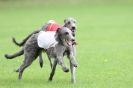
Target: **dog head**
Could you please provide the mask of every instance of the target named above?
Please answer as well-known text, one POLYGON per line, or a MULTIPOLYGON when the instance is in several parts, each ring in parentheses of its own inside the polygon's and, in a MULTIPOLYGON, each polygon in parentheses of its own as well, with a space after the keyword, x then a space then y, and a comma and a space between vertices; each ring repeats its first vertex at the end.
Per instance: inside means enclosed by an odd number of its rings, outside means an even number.
POLYGON ((72 32, 73 36, 75 36, 75 33, 77 28, 76 24, 76 20, 74 18, 70 17, 69 17, 65 19, 64 22, 64 27, 65 27, 69 28, 72 32))
POLYGON ((58 30, 56 32, 55 37, 58 42, 58 43, 62 43, 63 45, 68 46, 73 45, 75 42, 75 38, 74 38, 71 30, 66 27, 60 27, 62 28, 58 28, 58 30))

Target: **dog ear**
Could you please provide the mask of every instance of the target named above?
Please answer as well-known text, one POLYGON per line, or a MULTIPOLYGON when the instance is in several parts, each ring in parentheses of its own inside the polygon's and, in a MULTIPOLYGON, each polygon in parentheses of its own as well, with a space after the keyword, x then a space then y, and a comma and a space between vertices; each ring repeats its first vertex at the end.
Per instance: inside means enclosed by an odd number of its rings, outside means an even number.
POLYGON ((58 32, 60 32, 58 31, 62 28, 59 28, 55 31, 58 32))
POLYGON ((58 41, 59 41, 59 35, 60 37, 59 30, 62 28, 58 28, 55 35, 55 40, 58 41))

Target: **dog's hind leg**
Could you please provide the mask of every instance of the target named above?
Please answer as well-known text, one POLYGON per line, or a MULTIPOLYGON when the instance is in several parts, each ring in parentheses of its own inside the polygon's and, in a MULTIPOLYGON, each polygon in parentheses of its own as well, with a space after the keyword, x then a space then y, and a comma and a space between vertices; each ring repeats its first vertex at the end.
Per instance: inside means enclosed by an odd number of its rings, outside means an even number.
POLYGON ((11 55, 7 54, 5 54, 5 57, 8 59, 12 59, 16 57, 20 56, 24 54, 24 50, 22 48, 20 51, 16 53, 11 55))
POLYGON ((40 52, 39 57, 39 61, 41 69, 43 66, 43 61, 42 56, 42 52, 40 52))
POLYGON ((51 59, 48 54, 48 57, 51 68, 51 70, 53 65, 51 59))
POLYGON ((31 55, 25 55, 25 59, 22 65, 20 66, 19 71, 19 75, 18 79, 21 80, 22 79, 22 75, 25 69, 26 68, 31 65, 34 59, 34 55, 29 56, 31 55))
POLYGON ((57 59, 56 61, 55 59, 52 67, 52 70, 50 74, 49 81, 52 81, 53 77, 55 73, 57 63, 57 59))

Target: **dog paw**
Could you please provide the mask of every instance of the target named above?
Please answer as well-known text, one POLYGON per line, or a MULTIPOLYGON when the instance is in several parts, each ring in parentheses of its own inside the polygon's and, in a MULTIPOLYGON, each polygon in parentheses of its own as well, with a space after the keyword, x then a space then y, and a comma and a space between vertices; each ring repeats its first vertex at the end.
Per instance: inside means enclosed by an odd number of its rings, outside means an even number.
POLYGON ((49 77, 48 81, 51 82, 52 81, 52 77, 49 77))
POLYGON ((18 80, 22 80, 22 77, 19 77, 18 80))
POLYGON ((22 76, 20 76, 19 75, 18 80, 22 80, 22 76))
POLYGON ((19 72, 19 69, 15 70, 13 71, 15 72, 19 72))
POLYGON ((77 64, 73 64, 74 67, 77 67, 77 64))
POLYGON ((71 79, 71 83, 74 84, 76 83, 76 80, 75 79, 71 79))
POLYGON ((73 65, 71 66, 77 67, 79 65, 74 61, 70 63, 73 65))
POLYGON ((69 72, 69 69, 65 67, 63 69, 64 72, 69 72))

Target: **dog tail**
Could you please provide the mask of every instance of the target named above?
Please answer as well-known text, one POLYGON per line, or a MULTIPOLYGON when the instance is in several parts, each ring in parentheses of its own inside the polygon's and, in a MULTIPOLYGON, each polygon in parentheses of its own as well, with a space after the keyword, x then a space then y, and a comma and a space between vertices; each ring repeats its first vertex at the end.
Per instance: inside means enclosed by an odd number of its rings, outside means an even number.
POLYGON ((22 42, 18 43, 14 37, 13 36, 12 41, 13 43, 20 47, 23 46, 26 41, 23 40, 22 42))
POLYGON ((9 54, 5 54, 5 58, 10 59, 12 59, 16 57, 20 56, 24 54, 24 50, 22 48, 20 51, 14 54, 10 55, 9 54))
POLYGON ((12 39, 13 43, 20 47, 24 45, 27 40, 34 34, 39 33, 40 30, 37 30, 35 31, 30 34, 24 39, 23 38, 23 42, 22 40, 19 44, 14 37, 12 39))

